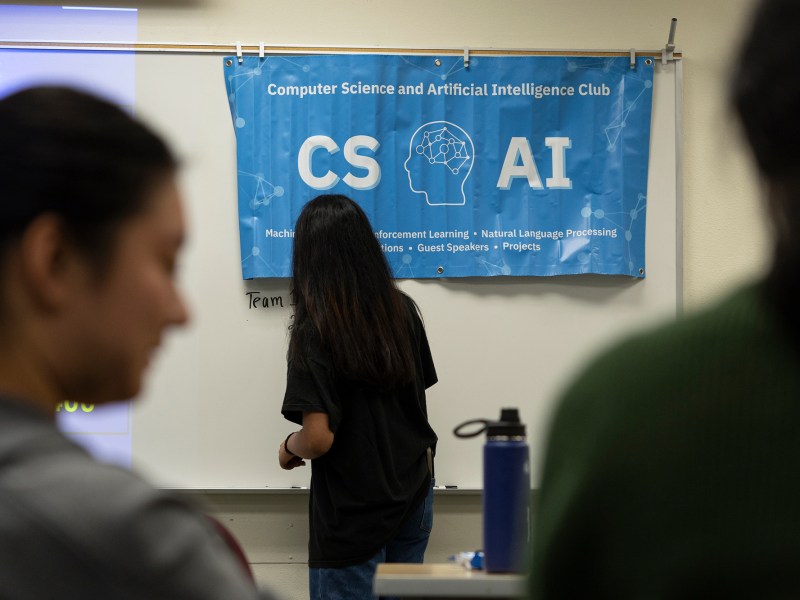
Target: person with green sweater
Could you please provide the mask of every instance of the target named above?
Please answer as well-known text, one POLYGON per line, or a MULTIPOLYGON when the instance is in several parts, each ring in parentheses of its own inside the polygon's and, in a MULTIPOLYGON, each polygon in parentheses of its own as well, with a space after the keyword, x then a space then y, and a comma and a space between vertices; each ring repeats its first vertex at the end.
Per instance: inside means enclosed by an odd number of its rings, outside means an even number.
POLYGON ((800 243, 800 84, 793 51, 800 26, 800 0, 764 0, 757 8, 737 62, 730 97, 768 192, 768 204, 776 235, 774 259, 768 276, 739 290, 709 309, 626 340, 597 359, 567 390, 556 411, 550 430, 533 523, 529 597, 537 600, 711 598, 800 598, 800 243))

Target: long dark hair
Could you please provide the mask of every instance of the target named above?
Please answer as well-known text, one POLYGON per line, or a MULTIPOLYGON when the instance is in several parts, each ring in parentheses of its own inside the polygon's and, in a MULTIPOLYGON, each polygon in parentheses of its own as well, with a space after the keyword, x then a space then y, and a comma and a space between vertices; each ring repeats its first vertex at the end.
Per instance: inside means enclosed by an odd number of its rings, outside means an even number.
POLYGON ((111 103, 81 91, 63 87, 36 87, 20 91, 0 100, 0 257, 39 215, 50 213, 59 217, 76 245, 102 271, 109 258, 116 228, 127 219, 145 208, 149 189, 176 169, 176 159, 163 141, 145 126, 111 103))
POLYGON ((389 266, 365 213, 353 200, 341 195, 321 195, 309 202, 302 210, 295 228, 292 270, 292 293, 295 309, 287 357, 302 369, 306 366, 306 357, 310 342, 316 336, 324 349, 329 352, 336 370, 347 378, 374 384, 391 386, 411 382, 415 371, 409 310, 404 297, 394 284, 389 266))

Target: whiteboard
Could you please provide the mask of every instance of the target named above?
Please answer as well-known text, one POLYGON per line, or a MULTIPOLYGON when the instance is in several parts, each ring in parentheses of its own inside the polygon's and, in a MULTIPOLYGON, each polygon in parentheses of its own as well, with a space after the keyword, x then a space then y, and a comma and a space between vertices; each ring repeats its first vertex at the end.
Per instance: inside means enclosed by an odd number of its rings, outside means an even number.
MULTIPOLYGON (((190 327, 169 334, 132 415, 134 464, 160 486, 208 490, 267 490, 309 486, 310 468, 282 471, 277 464, 277 447, 294 427, 280 415, 286 372, 287 327, 291 313, 288 279, 242 281, 239 251, 235 144, 219 55, 136 55, 136 112, 165 135, 184 162, 181 178, 191 235, 181 262, 181 284, 193 315, 190 327)), ((551 278, 481 278, 400 281, 400 287, 417 301, 423 314, 440 382, 428 391, 429 418, 440 439, 436 460, 437 484, 473 490, 482 487, 481 439, 458 440, 451 433, 456 424, 470 418, 496 418, 502 406, 519 406, 530 440, 534 483, 537 479, 544 434, 557 395, 572 375, 591 355, 627 331, 674 316, 679 305, 679 229, 678 176, 680 71, 675 62, 663 66, 657 61, 654 79, 654 99, 647 206, 646 279, 586 275, 551 278)))

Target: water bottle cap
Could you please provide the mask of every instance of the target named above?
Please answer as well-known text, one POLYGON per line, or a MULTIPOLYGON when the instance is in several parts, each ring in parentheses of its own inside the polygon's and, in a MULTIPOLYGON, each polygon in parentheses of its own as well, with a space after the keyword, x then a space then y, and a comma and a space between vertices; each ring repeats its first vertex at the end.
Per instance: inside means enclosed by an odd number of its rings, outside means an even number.
POLYGON ((507 436, 510 437, 524 437, 526 433, 525 425, 521 422, 518 409, 514 408, 502 408, 499 421, 492 421, 487 423, 487 437, 507 436))

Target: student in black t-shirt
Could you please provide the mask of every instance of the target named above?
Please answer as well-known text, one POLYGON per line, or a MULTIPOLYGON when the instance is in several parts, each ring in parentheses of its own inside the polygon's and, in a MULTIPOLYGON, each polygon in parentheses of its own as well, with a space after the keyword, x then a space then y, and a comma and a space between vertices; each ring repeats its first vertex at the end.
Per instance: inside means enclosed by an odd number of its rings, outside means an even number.
POLYGON ((279 448, 280 466, 289 470, 312 461, 309 556, 311 600, 373 598, 372 583, 376 565, 381 562, 422 562, 432 523, 432 458, 438 438, 428 423, 425 392, 437 379, 424 328, 414 302, 395 287, 388 264, 366 216, 356 203, 341 195, 322 195, 306 204, 295 227, 292 289, 295 311, 289 344, 287 386, 281 413, 303 428, 289 435, 279 448))

